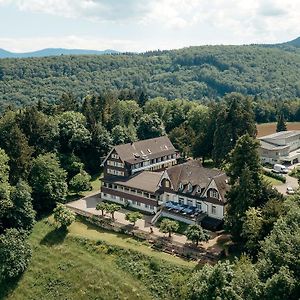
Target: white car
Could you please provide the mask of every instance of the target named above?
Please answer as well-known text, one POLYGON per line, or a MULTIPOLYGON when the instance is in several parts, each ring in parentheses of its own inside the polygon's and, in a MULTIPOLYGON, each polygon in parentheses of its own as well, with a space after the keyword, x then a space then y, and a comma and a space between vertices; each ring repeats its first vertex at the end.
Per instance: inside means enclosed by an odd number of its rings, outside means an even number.
POLYGON ((286 192, 287 194, 291 195, 295 193, 294 189, 291 187, 287 187, 286 192))

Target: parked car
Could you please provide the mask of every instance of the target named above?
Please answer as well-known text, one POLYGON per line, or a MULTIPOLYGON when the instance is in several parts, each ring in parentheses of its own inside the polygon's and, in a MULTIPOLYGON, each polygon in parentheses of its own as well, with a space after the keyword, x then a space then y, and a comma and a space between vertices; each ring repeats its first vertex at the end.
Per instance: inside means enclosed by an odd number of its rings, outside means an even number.
POLYGON ((273 168, 273 172, 278 173, 283 173, 287 174, 288 172, 288 168, 283 165, 279 164, 275 164, 273 168))
POLYGON ((294 189, 291 187, 287 187, 286 192, 287 194, 291 195, 295 193, 294 189))

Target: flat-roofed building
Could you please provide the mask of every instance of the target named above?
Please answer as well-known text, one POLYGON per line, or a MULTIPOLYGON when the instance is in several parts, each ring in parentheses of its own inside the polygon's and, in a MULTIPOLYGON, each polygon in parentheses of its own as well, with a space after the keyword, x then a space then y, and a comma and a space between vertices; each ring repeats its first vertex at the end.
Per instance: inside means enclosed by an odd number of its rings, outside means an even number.
POLYGON ((267 163, 274 164, 279 163, 288 164, 292 164, 300 162, 300 130, 294 130, 290 131, 283 131, 261 137, 258 140, 260 141, 259 154, 262 162, 267 163))

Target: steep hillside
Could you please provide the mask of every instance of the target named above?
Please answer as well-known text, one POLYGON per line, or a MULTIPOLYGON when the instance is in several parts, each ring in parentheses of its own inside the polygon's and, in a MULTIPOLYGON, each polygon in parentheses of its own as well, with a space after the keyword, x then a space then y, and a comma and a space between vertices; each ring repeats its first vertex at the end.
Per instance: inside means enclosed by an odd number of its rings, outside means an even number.
POLYGON ((108 89, 142 89, 151 97, 162 96, 172 99, 181 97, 190 99, 215 98, 221 97, 226 93, 236 91, 244 94, 255 95, 268 99, 286 99, 300 97, 300 51, 287 51, 283 49, 250 45, 252 46, 206 46, 185 48, 180 50, 149 52, 144 54, 103 55, 99 56, 69 56, 17 59, 1 59, 0 64, 0 102, 2 107, 8 104, 23 105, 42 99, 52 102, 58 100, 63 92, 72 91, 77 97, 83 97, 89 92, 98 92, 108 89))

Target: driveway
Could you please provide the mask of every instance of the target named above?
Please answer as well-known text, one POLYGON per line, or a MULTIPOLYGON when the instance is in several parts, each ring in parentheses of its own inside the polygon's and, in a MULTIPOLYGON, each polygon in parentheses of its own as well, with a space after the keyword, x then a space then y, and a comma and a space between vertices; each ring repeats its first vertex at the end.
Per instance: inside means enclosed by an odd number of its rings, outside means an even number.
MULTIPOLYGON (((278 185, 274 185, 274 186, 278 191, 279 192, 284 195, 287 195, 286 191, 287 187, 291 187, 295 190, 297 190, 299 188, 298 179, 295 178, 290 176, 287 174, 283 174, 286 179, 286 183, 283 183, 278 185)), ((299 164, 295 165, 294 165, 290 167, 289 166, 289 170, 291 170, 299 164)), ((271 169, 264 167, 264 169, 270 172, 272 172, 272 169, 271 169)))
POLYGON ((286 191, 287 187, 291 187, 295 190, 299 188, 298 179, 295 178, 288 175, 285 175, 286 179, 286 183, 284 183, 280 185, 274 186, 278 191, 284 195, 287 195, 286 191))

